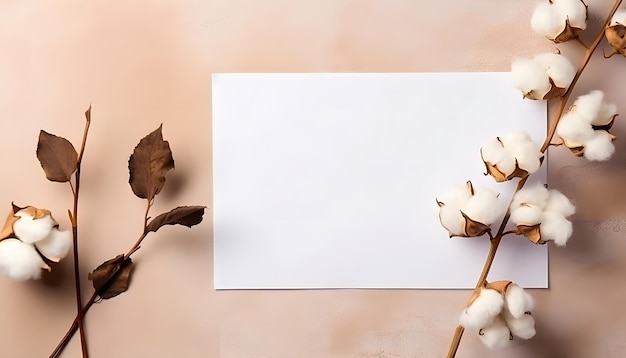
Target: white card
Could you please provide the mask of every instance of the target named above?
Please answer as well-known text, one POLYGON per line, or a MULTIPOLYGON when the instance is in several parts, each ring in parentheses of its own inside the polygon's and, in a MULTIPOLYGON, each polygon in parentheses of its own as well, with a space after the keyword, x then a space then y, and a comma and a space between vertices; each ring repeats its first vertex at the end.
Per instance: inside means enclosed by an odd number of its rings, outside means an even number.
MULTIPOLYGON (((536 142, 542 143, 546 132, 546 102, 523 100, 521 94, 510 85, 507 73, 242 73, 213 75, 213 164, 215 289, 385 288, 469 288, 475 285, 489 248, 488 238, 449 238, 437 219, 436 196, 470 179, 476 186, 488 186, 501 193, 502 201, 508 204, 517 180, 500 184, 486 176, 478 149, 490 138, 517 130, 526 130, 536 142)), ((508 234, 502 241, 489 280, 510 279, 527 288, 547 287, 547 247, 531 244, 523 237, 508 234)), ((545 167, 533 176, 533 181, 546 182, 545 167)))

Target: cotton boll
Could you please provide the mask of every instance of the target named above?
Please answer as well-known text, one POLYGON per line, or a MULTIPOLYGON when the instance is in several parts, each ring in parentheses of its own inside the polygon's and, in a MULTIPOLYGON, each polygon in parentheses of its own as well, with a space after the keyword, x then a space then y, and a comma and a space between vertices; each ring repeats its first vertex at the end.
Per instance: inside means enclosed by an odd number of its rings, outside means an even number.
POLYGON ((534 60, 542 66, 544 70, 553 81, 556 86, 560 88, 568 88, 575 75, 576 70, 567 57, 553 53, 543 53, 535 56, 534 60))
POLYGON ((579 97, 577 99, 574 103, 573 111, 581 118, 581 120, 589 124, 591 124, 596 118, 600 112, 603 101, 604 95, 602 91, 598 90, 594 90, 587 94, 579 97))
POLYGON ((518 318, 524 315, 525 312, 532 310, 534 305, 534 301, 531 295, 522 288, 516 284, 512 282, 507 288, 505 294, 505 299, 506 307, 508 311, 513 317, 518 318))
POLYGON ((507 325, 513 335, 522 339, 529 339, 536 335, 535 322, 533 318, 530 314, 524 314, 517 318, 505 313, 504 317, 507 325))
POLYGON ((532 142, 526 142, 517 146, 515 152, 515 157, 517 161, 519 167, 529 173, 534 173, 540 168, 541 164, 540 158, 543 157, 539 147, 536 143, 532 142))
POLYGON ((18 211, 15 215, 21 218, 13 223, 13 229, 16 236, 25 243, 33 243, 43 239, 47 236, 54 225, 54 222, 49 214, 41 218, 36 219, 31 215, 27 213, 18 211))
POLYGON ((442 226, 448 230, 451 236, 464 236, 464 231, 465 221, 461 214, 461 206, 465 204, 471 197, 471 192, 466 184, 461 186, 457 186, 453 188, 447 193, 436 199, 440 203, 439 216, 442 226))
POLYGON ((592 139, 588 140, 585 144, 585 148, 583 154, 585 158, 591 161, 605 161, 611 158, 615 151, 615 148, 612 142, 612 135, 607 132, 603 130, 594 131, 594 135, 592 139))
POLYGON ((543 208, 548 197, 548 190, 541 183, 536 183, 536 184, 528 186, 518 191, 514 196, 513 200, 511 204, 511 208, 516 208, 524 204, 531 204, 543 208))
POLYGON ((556 133, 571 147, 582 146, 584 143, 593 138, 594 134, 594 130, 588 123, 583 120, 583 118, 576 113, 568 112, 561 119, 558 124, 556 133))
POLYGON ((550 90, 550 83, 544 67, 531 59, 521 58, 523 59, 516 59, 512 62, 511 73, 511 80, 514 87, 526 94, 534 91, 542 96, 550 90))
POLYGON ((540 227, 541 236, 544 241, 554 241, 557 246, 564 246, 573 233, 573 226, 571 222, 558 213, 548 212, 544 212, 542 215, 542 219, 540 227))
POLYGON ((504 157, 508 155, 508 153, 505 149, 502 143, 498 138, 493 138, 483 145, 480 150, 483 161, 488 162, 495 164, 499 162, 504 157))
POLYGON ((625 26, 626 26, 626 8, 621 8, 617 10, 612 18, 610 25, 611 26, 617 25, 619 24, 625 26))
POLYGON ((510 343, 511 339, 511 333, 504 320, 504 319, 498 316, 493 321, 490 325, 480 330, 479 336, 482 342, 488 347, 492 349, 497 349, 506 347, 510 343))
POLYGON ((478 297, 463 312, 460 318, 460 324, 467 329, 473 329, 478 330, 488 325, 502 310, 504 303, 504 298, 497 290, 482 288, 478 297))
POLYGON ((541 221, 542 209, 535 205, 529 204, 531 205, 525 205, 514 208, 511 209, 511 215, 510 217, 511 221, 517 225, 524 225, 531 226, 539 224, 541 221))
POLYGON ((503 211, 502 205, 499 200, 497 193, 489 189, 483 188, 475 188, 475 194, 470 199, 462 208, 462 212, 475 221, 488 225, 492 223, 502 215, 503 211))
POLYGON ((5 239, 0 242, 0 272, 12 279, 16 281, 21 281, 29 279, 36 279, 40 278, 42 268, 47 268, 47 266, 43 261, 33 246, 22 242, 16 239, 5 239))
POLYGON ((532 14, 531 21, 531 27, 535 32, 553 39, 565 28, 565 24, 559 13, 555 10, 551 4, 547 3, 539 3, 532 14))
POLYGON ((446 204, 440 208, 439 215, 440 222, 443 227, 448 231, 450 236, 464 236, 465 228, 465 220, 461 214, 460 210, 456 207, 451 207, 446 204))
POLYGON ((575 207, 567 197, 563 194, 557 190, 551 189, 549 192, 549 196, 545 206, 544 211, 548 211, 557 213, 563 216, 563 217, 567 217, 574 214, 576 210, 575 207))
POLYGON ((600 126, 604 125, 608 125, 614 118, 617 114, 617 106, 614 104, 602 103, 602 104, 596 118, 590 123, 593 125, 600 126))
POLYGON ((459 185, 454 187, 447 192, 443 195, 438 197, 437 201, 445 203, 447 205, 460 207, 464 203, 470 199, 472 195, 471 190, 469 189, 467 184, 462 184, 464 185, 459 185))
POLYGON ((61 231, 55 228, 53 228, 48 236, 44 239, 35 243, 35 245, 42 255, 52 261, 57 262, 62 258, 66 256, 71 246, 72 240, 72 235, 71 231, 61 231))
POLYGON ((580 0, 557 0, 553 2, 556 11, 562 15, 563 21, 568 18, 570 26, 577 28, 584 29, 586 28, 587 14, 587 8, 584 3, 580 0))

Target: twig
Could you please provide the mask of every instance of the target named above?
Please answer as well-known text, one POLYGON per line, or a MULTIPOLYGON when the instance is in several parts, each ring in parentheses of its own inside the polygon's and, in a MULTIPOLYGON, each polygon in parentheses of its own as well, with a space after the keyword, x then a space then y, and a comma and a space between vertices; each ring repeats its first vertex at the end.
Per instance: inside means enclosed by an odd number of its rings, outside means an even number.
POLYGON ((75 175, 75 186, 70 185, 73 195, 73 210, 70 217, 72 227, 73 245, 74 271, 77 311, 77 325, 80 333, 81 347, 83 358, 89 358, 88 347, 84 327, 84 312, 81 294, 79 257, 78 250, 78 205, 80 184, 81 164, 91 120, 90 115, 91 105, 85 113, 86 119, 82 141, 78 157, 75 175))
MULTIPOLYGON (((585 55, 568 89, 560 98, 559 108, 552 121, 545 140, 541 148, 541 152, 545 153, 551 142, 555 134, 557 126, 562 116, 569 99, 577 82, 587 65, 594 52, 597 48, 604 35, 604 30, 621 4, 622 0, 616 0, 613 5, 606 19, 604 24, 590 47, 586 50, 585 55)), ((506 226, 510 217, 510 204, 507 212, 501 223, 498 231, 495 237, 490 237, 490 249, 484 264, 483 269, 475 287, 474 292, 476 292, 486 284, 487 277, 491 268, 506 226)), ((447 357, 454 358, 459 346, 465 329, 459 325, 456 329, 451 343, 447 357)), ((523 188, 527 180, 528 175, 519 181, 517 187, 516 192, 523 188)))
MULTIPOLYGON (((81 312, 84 315, 91 307, 95 303, 99 296, 99 292, 95 291, 79 313, 65 335, 49 357, 50 358, 58 358, 75 333, 80 328, 81 312)), ((147 206, 144 216, 143 223, 143 231, 137 240, 124 256, 125 260, 129 259, 131 255, 137 251, 140 247, 140 245, 143 240, 148 234, 147 227, 149 217, 148 214, 153 202, 149 200, 147 206)), ((111 273, 102 286, 102 289, 105 289, 114 281, 118 274, 125 265, 118 265, 111 273)))

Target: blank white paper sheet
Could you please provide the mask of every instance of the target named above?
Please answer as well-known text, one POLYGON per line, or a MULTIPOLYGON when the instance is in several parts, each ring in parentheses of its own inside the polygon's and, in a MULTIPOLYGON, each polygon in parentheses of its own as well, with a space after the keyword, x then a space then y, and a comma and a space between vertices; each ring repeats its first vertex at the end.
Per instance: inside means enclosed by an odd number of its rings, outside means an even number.
MULTIPOLYGON (((213 144, 214 284, 216 289, 408 288, 431 289, 474 288, 489 249, 488 238, 450 238, 438 222, 436 197, 469 180, 476 186, 488 186, 498 191, 503 201, 508 204, 517 180, 499 185, 486 175, 479 149, 490 137, 501 136, 516 130, 526 130, 539 145, 546 135, 546 102, 526 100, 510 84, 508 73, 238 73, 213 75, 213 144)), ((545 288, 548 284, 547 245, 533 245, 521 236, 509 235, 502 241, 489 280, 510 279, 527 288, 545 288)), ((543 170, 532 178, 545 183, 546 177, 543 170)))

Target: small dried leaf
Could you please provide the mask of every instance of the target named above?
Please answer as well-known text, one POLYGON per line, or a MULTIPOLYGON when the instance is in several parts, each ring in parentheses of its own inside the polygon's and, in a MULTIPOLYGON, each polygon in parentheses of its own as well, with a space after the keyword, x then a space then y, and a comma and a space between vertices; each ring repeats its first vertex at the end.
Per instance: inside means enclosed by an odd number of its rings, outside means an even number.
POLYGON ((41 130, 40 132, 36 154, 45 173, 48 180, 58 182, 66 182, 70 180, 72 175, 77 168, 78 158, 78 154, 72 144, 65 138, 59 137, 41 130))
POLYGON ((130 176, 129 183, 135 195, 141 198, 151 200, 160 192, 164 185, 167 172, 174 168, 174 162, 168 142, 163 140, 162 133, 162 125, 142 139, 135 148, 129 160, 129 168, 130 176))
POLYGON ((92 272, 88 276, 89 279, 93 281, 93 285, 96 291, 101 298, 106 299, 114 297, 126 291, 129 287, 132 270, 132 260, 121 254, 112 259, 105 262, 99 266, 92 272))
POLYGON ((205 206, 179 206, 166 213, 161 214, 150 221, 145 230, 146 233, 152 231, 156 232, 159 228, 165 225, 183 225, 189 227, 202 223, 205 206))

